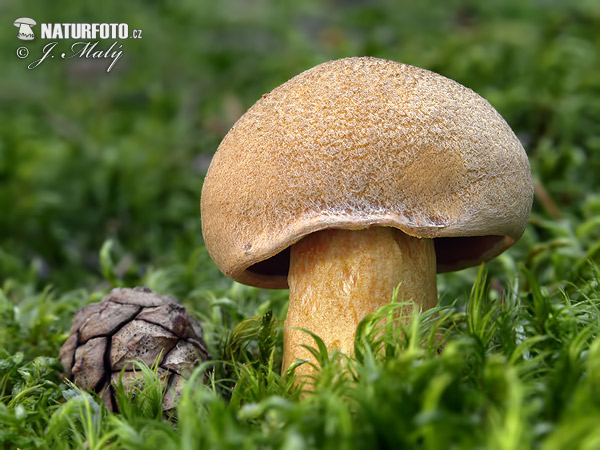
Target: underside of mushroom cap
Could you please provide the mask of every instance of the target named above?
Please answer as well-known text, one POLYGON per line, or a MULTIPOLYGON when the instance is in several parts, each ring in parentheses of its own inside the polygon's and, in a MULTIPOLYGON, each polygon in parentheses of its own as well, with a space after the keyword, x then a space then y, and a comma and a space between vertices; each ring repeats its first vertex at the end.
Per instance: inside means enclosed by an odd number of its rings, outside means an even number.
POLYGON ((226 275, 243 283, 263 287, 286 288, 289 259, 289 247, 310 233, 327 228, 360 229, 375 226, 394 227, 413 237, 434 238, 439 272, 467 267, 492 258, 513 244, 523 233, 530 212, 533 192, 529 163, 524 150, 509 126, 489 103, 471 90, 449 79, 424 69, 376 58, 349 58, 322 64, 295 77, 263 97, 234 125, 221 144, 212 161, 202 191, 202 229, 207 249, 215 262, 226 275))

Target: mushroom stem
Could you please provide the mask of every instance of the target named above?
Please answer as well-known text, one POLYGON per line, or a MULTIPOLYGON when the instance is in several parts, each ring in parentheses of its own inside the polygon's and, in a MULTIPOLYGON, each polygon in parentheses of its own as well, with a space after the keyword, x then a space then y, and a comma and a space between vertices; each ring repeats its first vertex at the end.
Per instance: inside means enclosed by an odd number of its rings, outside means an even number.
MULTIPOLYGON (((413 300, 418 308, 425 310, 437 305, 436 262, 433 240, 414 238, 394 228, 384 227, 375 227, 361 230, 349 230, 331 229, 312 233, 292 246, 288 281, 290 289, 290 303, 284 329, 284 345, 283 366, 284 370, 297 359, 314 359, 302 345, 315 347, 315 341, 298 327, 310 330, 322 339, 329 350, 338 349, 349 355, 353 354, 355 332, 360 321, 368 314, 391 301, 395 288, 400 284, 398 301, 413 300)), ((296 375, 306 375, 313 371, 307 363, 296 369, 296 375)))

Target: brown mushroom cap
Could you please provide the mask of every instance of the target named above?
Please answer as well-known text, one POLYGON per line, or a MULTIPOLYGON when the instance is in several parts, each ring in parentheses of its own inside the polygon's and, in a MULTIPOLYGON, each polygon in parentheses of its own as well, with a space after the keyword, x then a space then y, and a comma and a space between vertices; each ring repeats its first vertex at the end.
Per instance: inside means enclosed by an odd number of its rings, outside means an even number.
POLYGON ((327 62, 302 73, 265 95, 240 118, 225 137, 213 158, 202 189, 202 231, 209 254, 226 275, 240 282, 261 287, 286 288, 290 246, 310 233, 327 228, 360 229, 375 226, 394 227, 413 237, 434 238, 438 272, 460 269, 491 259, 512 245, 523 233, 531 209, 533 190, 529 163, 524 149, 506 122, 488 102, 471 90, 441 75, 409 65, 363 56, 327 62))

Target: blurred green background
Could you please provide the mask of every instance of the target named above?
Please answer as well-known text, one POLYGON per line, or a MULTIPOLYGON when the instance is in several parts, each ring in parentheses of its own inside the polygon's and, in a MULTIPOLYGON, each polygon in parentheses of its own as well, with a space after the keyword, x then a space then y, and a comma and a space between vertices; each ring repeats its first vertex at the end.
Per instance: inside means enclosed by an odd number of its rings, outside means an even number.
MULTIPOLYGON (((589 268, 587 260, 598 260, 600 233, 600 3, 596 0, 559 0, 341 1, 192 0, 137 2, 0 2, 0 237, 0 283, 24 283, 38 290, 50 284, 63 292, 80 287, 101 288, 107 278, 129 286, 152 279, 170 293, 184 296, 195 288, 228 284, 210 261, 202 245, 199 204, 203 176, 221 139, 238 117, 262 95, 298 73, 330 59, 367 55, 391 59, 436 71, 471 88, 489 100, 508 121, 529 153, 537 192, 531 224, 520 243, 490 267, 516 269, 516 262, 524 263, 542 283, 563 285, 564 280, 576 282, 589 268), (26 65, 40 58, 46 41, 19 42, 13 20, 26 15, 39 22, 124 22, 143 31, 142 40, 121 40, 123 56, 108 74, 108 60, 50 58, 31 71, 26 65), (15 53, 21 45, 30 49, 29 57, 20 60, 15 53)), ((440 291, 461 285, 462 274, 442 277, 440 291)), ((71 40, 59 42, 60 51, 68 51, 71 40)), ((107 49, 113 41, 100 41, 99 49, 107 49)))
MULTIPOLYGON (((600 346, 598 339, 598 295, 600 251, 600 0, 448 0, 444 1, 338 0, 209 0, 92 2, 0 0, 0 393, 0 448, 71 448, 113 442, 117 447, 140 448, 149 436, 145 448, 178 448, 179 438, 203 447, 266 447, 306 448, 312 441, 314 448, 360 447, 411 442, 419 448, 444 448, 464 442, 488 448, 598 448, 600 346), (287 291, 266 291, 235 284, 221 275, 206 253, 201 236, 200 191, 212 154, 235 121, 264 94, 300 72, 331 59, 365 55, 386 58, 426 68, 456 80, 487 98, 511 125, 529 154, 537 192, 530 223, 518 244, 487 265, 490 294, 474 268, 437 277, 442 303, 452 303, 449 346, 441 353, 403 347, 406 335, 394 340, 395 352, 357 364, 358 381, 336 387, 339 365, 328 365, 316 395, 300 400, 278 375, 282 334, 277 321, 263 323, 269 309, 278 320, 285 316, 287 291), (135 408, 133 414, 89 419, 95 428, 80 434, 73 391, 58 376, 62 369, 54 358, 66 337, 76 308, 103 297, 111 287, 142 285, 178 297, 201 322, 214 361, 219 391, 193 389, 181 408, 177 429, 135 408), (46 41, 39 39, 40 23, 125 23, 142 31, 142 39, 121 40, 123 55, 108 74, 109 60, 60 59, 75 40, 59 41, 54 57, 29 70, 27 65, 40 58, 46 41), (14 20, 23 16, 37 20, 33 42, 18 41, 14 20), (234 400, 222 401, 228 385, 236 385, 234 400), (29 57, 18 58, 18 47, 28 48, 29 57)), ((98 50, 107 50, 112 40, 98 42, 98 50)))

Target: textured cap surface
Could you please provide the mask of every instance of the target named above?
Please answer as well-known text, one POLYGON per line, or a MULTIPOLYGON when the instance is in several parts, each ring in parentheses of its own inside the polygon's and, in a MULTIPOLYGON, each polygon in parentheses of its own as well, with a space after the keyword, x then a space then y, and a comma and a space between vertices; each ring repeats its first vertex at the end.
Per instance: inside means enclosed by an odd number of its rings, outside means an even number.
POLYGON ((265 95, 239 119, 223 140, 212 160, 202 191, 202 229, 207 248, 214 261, 225 274, 241 282, 262 287, 286 288, 289 259, 289 247, 307 234, 326 228, 359 229, 377 225, 395 227, 412 236, 435 239, 438 271, 456 270, 492 258, 513 244, 523 233, 531 208, 533 190, 529 163, 524 149, 506 122, 487 101, 469 89, 445 77, 423 69, 386 60, 364 57, 327 62, 302 73, 265 95))

